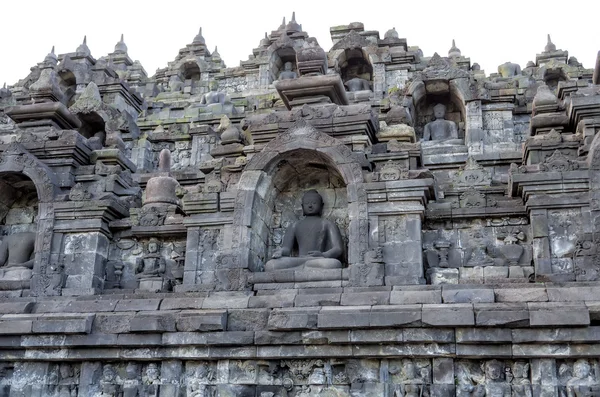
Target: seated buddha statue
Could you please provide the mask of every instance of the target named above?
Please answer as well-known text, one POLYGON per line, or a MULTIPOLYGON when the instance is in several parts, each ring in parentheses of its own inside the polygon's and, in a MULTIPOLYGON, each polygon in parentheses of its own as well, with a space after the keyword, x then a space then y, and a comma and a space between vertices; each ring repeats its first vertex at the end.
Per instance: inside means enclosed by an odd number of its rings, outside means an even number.
POLYGON ((265 265, 265 271, 283 270, 293 268, 299 269, 306 268, 315 268, 328 269, 341 268, 342 264, 339 259, 343 252, 343 244, 341 234, 336 224, 330 220, 322 218, 323 200, 321 195, 315 190, 308 190, 302 198, 302 207, 305 218, 293 224, 287 229, 280 249, 275 250, 271 259, 265 265), (294 246, 298 246, 298 257, 291 257, 294 246))
POLYGON ((0 279, 9 280, 22 280, 30 278, 34 262, 35 233, 23 232, 25 233, 17 233, 4 237, 0 245, 0 279))
POLYGON ((279 75, 279 80, 283 80, 296 79, 297 77, 297 73, 292 70, 294 65, 290 62, 286 62, 284 65, 284 69, 279 75))
POLYGON ((433 107, 435 120, 426 124, 424 130, 423 141, 427 142, 428 140, 439 141, 453 139, 458 139, 458 133, 456 125, 453 121, 445 120, 446 106, 442 104, 438 104, 433 107))

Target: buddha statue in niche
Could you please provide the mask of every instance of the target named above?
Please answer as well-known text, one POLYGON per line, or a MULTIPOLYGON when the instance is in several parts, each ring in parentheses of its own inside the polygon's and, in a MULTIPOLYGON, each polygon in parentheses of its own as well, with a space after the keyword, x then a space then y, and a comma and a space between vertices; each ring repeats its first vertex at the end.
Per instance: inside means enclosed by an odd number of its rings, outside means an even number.
POLYGON ((433 107, 435 120, 426 124, 424 130, 423 141, 427 142, 428 140, 437 141, 443 141, 453 139, 458 139, 458 133, 456 125, 453 121, 447 120, 445 118, 446 110, 446 106, 442 104, 438 104, 433 107))
POLYGON ((292 70, 294 65, 290 62, 285 62, 284 66, 284 70, 280 72, 279 76, 279 80, 285 80, 296 79, 297 77, 297 73, 292 70))
POLYGON ((276 250, 273 254, 272 259, 265 264, 265 271, 271 271, 289 269, 293 268, 298 270, 312 268, 328 269, 341 268, 342 264, 339 259, 343 252, 343 244, 341 234, 336 224, 329 220, 321 217, 324 203, 321 195, 315 190, 308 190, 302 198, 302 207, 305 218, 293 224, 286 230, 281 248, 276 250), (292 257, 291 253, 296 245, 298 249, 298 257, 292 257))
POLYGON ((5 280, 26 280, 30 278, 34 262, 35 233, 24 232, 10 235, 3 238, 0 244, 0 279, 5 280))

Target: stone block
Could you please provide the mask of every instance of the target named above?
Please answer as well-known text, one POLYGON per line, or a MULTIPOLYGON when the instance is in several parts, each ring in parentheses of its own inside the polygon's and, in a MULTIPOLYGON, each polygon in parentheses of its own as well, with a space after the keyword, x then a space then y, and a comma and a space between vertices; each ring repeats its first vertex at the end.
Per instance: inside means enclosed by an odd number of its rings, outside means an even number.
POLYGON ((512 358, 512 348, 511 344, 488 345, 482 344, 456 344, 456 353, 457 357, 461 357, 504 358, 512 358))
POLYGON ((263 331, 257 331, 253 334, 255 335, 254 343, 257 345, 267 345, 290 344, 302 344, 303 342, 302 335, 300 331, 283 332, 263 331))
POLYGON ((346 293, 341 294, 341 305, 344 306, 377 305, 388 305, 390 301, 390 292, 386 291, 372 291, 374 292, 346 293))
POLYGON ((306 329, 315 328, 317 325, 317 321, 319 309, 295 310, 275 310, 270 313, 268 321, 268 330, 285 330, 306 329))
POLYGON ((160 305, 160 310, 194 310, 201 309, 203 304, 204 299, 202 296, 197 298, 167 298, 163 299, 160 305))
POLYGON ((551 302, 562 302, 585 301, 592 301, 597 300, 600 295, 600 286, 579 286, 575 287, 547 287, 546 289, 548 296, 548 300, 551 302))
POLYGON ((395 290, 391 292, 390 299, 390 304, 395 305, 418 304, 438 304, 442 303, 441 289, 434 290, 425 290, 421 291, 415 290, 409 290, 405 291, 401 290, 395 290))
POLYGON ((244 310, 228 309, 227 326, 227 331, 253 331, 266 329, 269 315, 269 309, 242 309, 244 310))
POLYGON ((158 333, 149 333, 147 334, 119 334, 117 337, 117 345, 122 346, 160 346, 162 343, 162 334, 158 333))
POLYGON ((227 326, 227 311, 223 310, 208 311, 204 310, 202 311, 184 311, 179 314, 176 319, 176 329, 181 332, 198 331, 204 332, 211 331, 224 331, 227 326))
POLYGON ((93 325, 93 332, 115 334, 126 333, 130 331, 130 324, 135 315, 134 311, 127 313, 100 313, 96 314, 93 325))
POLYGON ((434 326, 461 327, 459 326, 471 326, 475 324, 473 306, 469 304, 449 304, 433 305, 425 304, 422 309, 422 320, 423 324, 434 326))
POLYGON ((494 328, 457 328, 455 331, 456 343, 462 343, 471 344, 480 343, 484 344, 505 343, 512 343, 512 333, 510 329, 494 328))
POLYGON ((526 304, 514 303, 497 303, 495 304, 475 304, 475 310, 476 324, 479 326, 495 326, 518 327, 529 326, 529 310, 526 304))
POLYGON ((338 329, 368 327, 370 322, 369 314, 370 312, 370 308, 352 308, 341 308, 334 310, 326 310, 334 308, 323 308, 318 315, 317 328, 329 328, 338 329))
POLYGON ((148 315, 144 314, 142 315, 137 315, 131 320, 130 327, 130 332, 172 332, 176 330, 174 315, 166 314, 160 314, 148 315))
POLYGON ((534 309, 530 307, 530 326, 586 326, 590 324, 590 316, 588 310, 584 305, 578 308, 572 308, 568 307, 562 308, 558 307, 551 309, 543 310, 545 309, 534 309))
POLYGON ((444 303, 490 303, 494 302, 494 292, 492 288, 483 289, 467 288, 469 289, 443 288, 442 291, 442 298, 444 303))
POLYGON ((31 301, 23 301, 21 302, 0 302, 0 314, 12 314, 31 313, 31 312, 35 305, 35 302, 31 301))
POLYGON ((300 307, 333 306, 339 306, 341 299, 341 294, 335 293, 330 293, 326 294, 307 294, 297 295, 294 300, 294 304, 296 307, 300 307))
POLYGON ((459 276, 459 269, 439 268, 430 268, 427 272, 428 277, 430 281, 431 285, 456 284, 458 284, 459 276))
POLYGON ((296 294, 280 294, 257 296, 249 297, 248 308, 272 308, 293 307, 296 294))
POLYGON ((430 343, 455 343, 455 334, 453 329, 415 328, 403 328, 403 338, 405 342, 430 343))
POLYGON ((249 295, 241 294, 233 295, 237 293, 232 293, 232 296, 222 295, 224 294, 212 295, 205 298, 203 304, 203 309, 211 309, 246 308, 248 307, 249 295))
POLYGON ((302 338, 302 343, 306 345, 332 344, 347 343, 351 342, 350 335, 351 331, 347 330, 310 330, 301 332, 302 338))
POLYGON ((494 293, 496 302, 543 302, 548 301, 548 296, 545 288, 538 288, 520 287, 518 288, 495 288, 494 293))
POLYGON ((34 333, 51 334, 62 334, 85 333, 90 333, 92 325, 94 319, 94 315, 84 315, 77 317, 67 317, 63 318, 57 317, 45 317, 34 321, 32 329, 34 333))
POLYGON ((161 300, 159 299, 128 299, 124 300, 120 300, 117 304, 114 310, 115 312, 128 311, 153 311, 158 310, 161 300))
POLYGON ((421 321, 422 317, 421 305, 399 305, 397 306, 388 306, 374 307, 371 311, 370 316, 369 325, 373 327, 392 327, 412 325, 419 325, 421 321))
POLYGON ((32 332, 33 326, 33 320, 16 320, 11 321, 0 321, 0 335, 15 335, 28 334, 32 332))
POLYGON ((397 343, 403 341, 403 335, 401 330, 389 329, 372 329, 368 330, 354 330, 350 331, 350 341, 353 343, 397 343))

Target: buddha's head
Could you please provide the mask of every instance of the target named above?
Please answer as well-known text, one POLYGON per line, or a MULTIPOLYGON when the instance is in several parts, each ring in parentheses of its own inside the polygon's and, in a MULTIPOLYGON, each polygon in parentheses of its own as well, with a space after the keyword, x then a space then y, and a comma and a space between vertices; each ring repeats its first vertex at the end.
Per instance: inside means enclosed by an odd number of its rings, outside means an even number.
POLYGON ((217 92, 218 88, 218 82, 214 80, 209 83, 209 87, 210 91, 215 92, 217 92))
POLYGON ((434 115, 436 119, 444 119, 446 111, 446 106, 442 104, 438 104, 433 107, 434 112, 434 115))
POLYGON ((488 378, 493 381, 497 381, 501 379, 503 372, 502 368, 503 366, 501 362, 497 360, 490 360, 485 363, 485 372, 488 378))
POLYGON ((285 62, 284 67, 285 71, 289 72, 292 71, 293 66, 291 62, 285 62))
POLYGON ((158 252, 159 248, 159 243, 157 239, 155 238, 151 238, 149 241, 147 246, 148 252, 153 254, 158 252))
POLYGON ((313 189, 306 192, 302 199, 302 207, 304 215, 309 216, 320 216, 322 211, 324 202, 322 197, 317 191, 313 189))

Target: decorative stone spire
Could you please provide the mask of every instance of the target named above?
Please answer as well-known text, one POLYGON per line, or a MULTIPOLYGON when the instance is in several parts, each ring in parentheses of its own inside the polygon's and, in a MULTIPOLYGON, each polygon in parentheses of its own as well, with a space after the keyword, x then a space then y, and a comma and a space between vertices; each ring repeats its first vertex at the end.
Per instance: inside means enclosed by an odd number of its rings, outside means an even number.
POLYGON ((296 21, 295 16, 295 12, 293 12, 291 20, 286 26, 286 31, 291 32, 299 32, 302 30, 301 25, 299 25, 296 21))
POLYGON ((285 30, 286 26, 286 20, 284 16, 282 22, 282 23, 278 29, 279 30, 285 30))
POLYGON ((117 53, 122 53, 126 54, 128 49, 124 41, 124 36, 125 35, 121 34, 121 38, 119 42, 115 45, 115 49, 114 52, 117 53))
POLYGON ((461 51, 456 46, 454 38, 452 41, 452 46, 448 53, 448 55, 450 58, 461 57, 461 51))
POLYGON ((50 53, 45 56, 44 62, 49 63, 51 63, 55 65, 57 64, 58 60, 57 56, 55 54, 55 47, 53 46, 50 53))
POLYGON ((199 32, 194 38, 192 44, 199 44, 203 45, 205 44, 205 40, 203 36, 202 35, 202 27, 199 28, 199 32))
POLYGON ((548 34, 547 37, 547 44, 545 47, 545 52, 552 52, 556 51, 556 46, 551 40, 550 34, 548 34))
POLYGON ((267 33, 266 31, 264 37, 261 41, 259 45, 261 47, 269 47, 270 45, 270 41, 268 37, 267 33))
POLYGON ((87 36, 84 36, 82 44, 78 47, 77 46, 76 52, 79 53, 83 53, 90 56, 91 52, 87 45, 87 36))
POLYGON ((385 32, 384 39, 398 39, 399 37, 399 35, 394 26, 391 30, 390 28, 386 33, 385 32))
POLYGON ((218 51, 218 47, 216 45, 215 48, 212 54, 213 59, 220 58, 220 55, 218 51))

